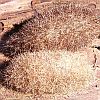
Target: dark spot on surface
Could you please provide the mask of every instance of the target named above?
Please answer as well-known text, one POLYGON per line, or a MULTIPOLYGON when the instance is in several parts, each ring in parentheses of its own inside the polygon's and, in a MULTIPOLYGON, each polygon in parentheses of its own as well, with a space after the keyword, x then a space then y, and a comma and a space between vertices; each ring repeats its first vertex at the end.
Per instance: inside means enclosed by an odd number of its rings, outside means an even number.
POLYGON ((2 22, 0 22, 0 31, 1 33, 4 29, 4 23, 2 22))
POLYGON ((100 39, 100 35, 99 34, 98 39, 100 39))
POLYGON ((95 49, 96 47, 99 51, 100 50, 100 46, 95 46, 95 49))

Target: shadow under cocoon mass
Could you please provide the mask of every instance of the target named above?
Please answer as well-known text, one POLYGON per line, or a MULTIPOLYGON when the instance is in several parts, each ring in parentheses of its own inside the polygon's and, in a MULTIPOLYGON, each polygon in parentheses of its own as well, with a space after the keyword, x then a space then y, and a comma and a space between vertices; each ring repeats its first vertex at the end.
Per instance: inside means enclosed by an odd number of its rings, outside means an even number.
POLYGON ((26 20, 21 23, 19 24, 14 24, 12 29, 7 31, 6 33, 5 31, 5 33, 2 37, 0 42, 3 42, 9 39, 10 37, 10 36, 19 31, 26 22, 26 20))
POLYGON ((9 67, 9 61, 5 61, 1 63, 0 64, 0 84, 3 85, 4 85, 5 75, 5 70, 7 67, 8 65, 9 67))
MULTIPOLYGON (((24 25, 31 19, 28 19, 23 21, 19 24, 14 24, 12 29, 7 31, 7 33, 6 31, 2 37, 1 36, 0 45, 0 53, 6 54, 5 53, 7 52, 5 51, 10 51, 9 47, 8 50, 4 50, 6 49, 5 46, 6 46, 6 42, 10 39, 12 35, 14 35, 20 31, 23 27, 23 25, 24 25)), ((19 35, 21 35, 20 33, 19 35)))
POLYGON ((0 22, 0 34, 4 29, 4 23, 2 22, 0 22))

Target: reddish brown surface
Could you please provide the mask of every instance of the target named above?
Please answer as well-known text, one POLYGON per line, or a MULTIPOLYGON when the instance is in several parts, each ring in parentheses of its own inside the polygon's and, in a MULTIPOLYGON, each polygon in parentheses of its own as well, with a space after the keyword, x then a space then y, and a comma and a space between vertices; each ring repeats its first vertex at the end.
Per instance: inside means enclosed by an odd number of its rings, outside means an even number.
POLYGON ((11 1, 13 0, 0 0, 0 4, 3 4, 11 1))
MULTIPOLYGON (((37 100, 100 100, 100 59, 99 61, 100 57, 100 51, 96 50, 95 51, 97 59, 96 66, 97 64, 98 68, 96 68, 95 74, 97 78, 93 85, 91 86, 90 86, 88 90, 85 91, 87 92, 84 92, 77 94, 73 96, 68 97, 66 96, 56 96, 54 97, 49 95, 48 97, 47 95, 40 98, 37 100)), ((4 87, 1 86, 0 89, 0 100, 18 100, 16 99, 21 100, 34 100, 34 97, 29 95, 25 95, 18 93, 12 91, 4 88, 4 87)), ((85 3, 94 2, 97 4, 97 7, 100 7, 100 0, 79 0, 82 1, 85 3)), ((3 3, 11 1, 12 0, 0 0, 0 3, 3 4, 3 3)), ((0 55, 0 60, 1 62, 4 58, 5 59, 4 55, 0 55)), ((93 57, 92 59, 93 55, 91 54, 90 54, 90 59, 88 60, 94 61, 93 57)), ((10 21, 13 23, 13 20, 10 21)), ((43 0, 41 1, 45 1, 47 0, 43 0)), ((100 13, 99 11, 98 13, 100 13)), ((89 53, 91 53, 90 51, 89 53)))

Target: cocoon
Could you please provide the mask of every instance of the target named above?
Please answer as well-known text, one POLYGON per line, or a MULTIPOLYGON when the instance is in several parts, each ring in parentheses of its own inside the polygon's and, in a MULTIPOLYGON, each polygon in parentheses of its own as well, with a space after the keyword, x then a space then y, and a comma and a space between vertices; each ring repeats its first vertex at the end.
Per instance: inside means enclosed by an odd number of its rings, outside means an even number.
POLYGON ((38 4, 39 5, 34 5, 33 14, 31 17, 31 18, 25 20, 19 24, 14 26, 11 30, 6 32, 4 36, 2 38, 0 42, 0 52, 4 54, 5 56, 12 57, 17 55, 21 53, 28 52, 30 51, 31 52, 42 50, 62 50, 66 49, 68 51, 74 52, 78 51, 84 47, 86 47, 92 43, 92 40, 98 38, 100 34, 100 22, 99 17, 96 13, 96 8, 92 9, 90 6, 89 8, 84 6, 85 5, 77 4, 76 2, 72 1, 66 1, 62 0, 60 1, 56 1, 48 3, 38 4))
POLYGON ((42 51, 30 53, 32 52, 26 52, 22 54, 15 57, 11 60, 10 64, 5 71, 5 82, 4 82, 6 86, 11 88, 14 90, 19 91, 25 93, 31 93, 35 95, 46 94, 70 94, 84 89, 88 87, 90 83, 94 80, 94 73, 92 69, 92 66, 88 64, 87 56, 86 54, 77 52, 75 53, 68 52, 64 50, 60 50, 52 51, 46 50, 48 51, 40 50, 42 51))

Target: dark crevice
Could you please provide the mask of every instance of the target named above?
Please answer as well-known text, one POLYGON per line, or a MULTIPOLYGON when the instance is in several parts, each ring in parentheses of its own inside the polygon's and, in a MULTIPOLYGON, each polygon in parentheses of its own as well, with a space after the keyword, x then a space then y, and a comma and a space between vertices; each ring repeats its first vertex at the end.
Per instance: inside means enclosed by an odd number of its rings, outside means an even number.
POLYGON ((5 61, 1 63, 0 64, 0 84, 3 85, 5 78, 4 79, 5 75, 5 71, 8 65, 9 65, 9 61, 5 61))

